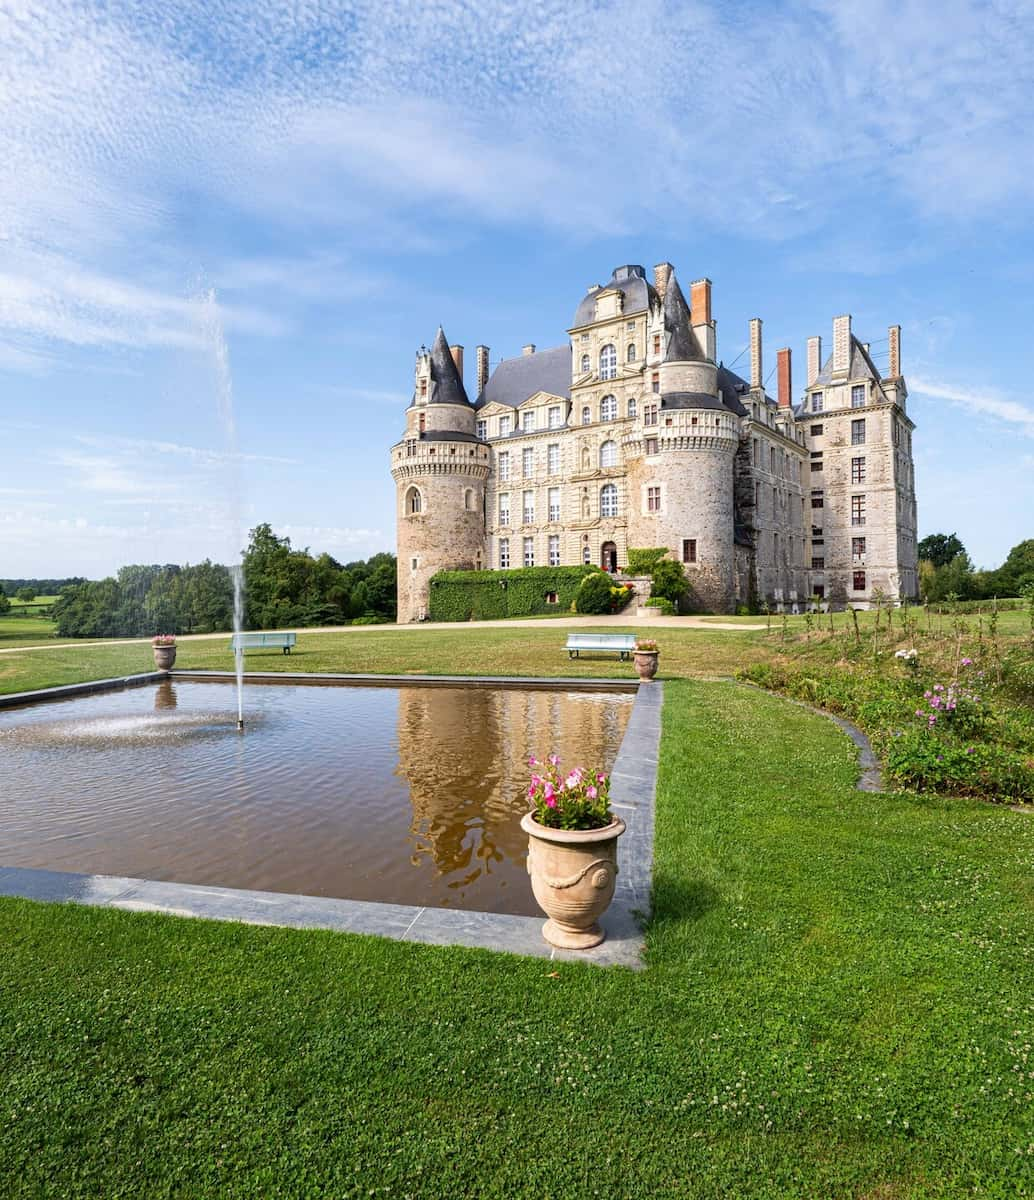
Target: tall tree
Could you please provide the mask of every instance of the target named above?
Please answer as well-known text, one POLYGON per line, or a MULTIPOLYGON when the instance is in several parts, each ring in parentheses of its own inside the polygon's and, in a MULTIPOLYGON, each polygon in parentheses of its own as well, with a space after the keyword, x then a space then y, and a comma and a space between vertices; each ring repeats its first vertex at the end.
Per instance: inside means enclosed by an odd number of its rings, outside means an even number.
POLYGON ((920 541, 917 548, 919 559, 932 562, 935 567, 944 567, 960 554, 965 554, 964 545, 955 533, 948 534, 938 533, 929 535, 920 541))

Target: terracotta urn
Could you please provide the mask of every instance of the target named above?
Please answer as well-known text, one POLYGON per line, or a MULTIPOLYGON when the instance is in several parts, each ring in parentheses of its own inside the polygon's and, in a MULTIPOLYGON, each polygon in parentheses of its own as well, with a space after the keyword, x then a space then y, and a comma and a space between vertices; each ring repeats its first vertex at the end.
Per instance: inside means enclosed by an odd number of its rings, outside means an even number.
POLYGON ((155 665, 158 670, 171 670, 174 664, 176 655, 176 645, 155 645, 153 648, 154 659, 155 665))
POLYGON ((597 921, 612 901, 617 877, 617 839, 626 829, 624 821, 616 817, 606 827, 590 830, 564 830, 545 827, 536 821, 532 812, 522 818, 521 827, 529 836, 528 871, 536 901, 549 918, 542 927, 545 940, 556 947, 567 949, 588 949, 601 943, 606 936, 597 921))
POLYGON ((635 665, 639 678, 644 681, 652 680, 657 674, 659 658, 659 650, 645 650, 635 649, 633 656, 635 665))

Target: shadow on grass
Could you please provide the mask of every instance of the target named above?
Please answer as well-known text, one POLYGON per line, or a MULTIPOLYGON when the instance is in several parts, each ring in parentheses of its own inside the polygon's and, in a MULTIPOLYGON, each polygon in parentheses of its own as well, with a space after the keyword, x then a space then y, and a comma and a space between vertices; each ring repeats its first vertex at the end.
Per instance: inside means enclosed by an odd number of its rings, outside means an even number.
POLYGON ((693 922, 701 919, 721 902, 720 893, 710 884, 701 880, 685 880, 660 871, 654 877, 652 915, 649 929, 656 931, 680 922, 693 922))

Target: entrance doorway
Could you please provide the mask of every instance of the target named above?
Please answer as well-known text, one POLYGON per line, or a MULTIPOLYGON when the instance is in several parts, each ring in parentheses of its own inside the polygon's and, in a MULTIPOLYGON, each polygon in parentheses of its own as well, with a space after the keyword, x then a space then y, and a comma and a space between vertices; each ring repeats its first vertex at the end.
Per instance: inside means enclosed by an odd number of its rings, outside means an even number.
POLYGON ((617 553, 616 544, 611 541, 603 542, 601 549, 601 565, 604 570, 610 573, 615 573, 617 570, 617 553))

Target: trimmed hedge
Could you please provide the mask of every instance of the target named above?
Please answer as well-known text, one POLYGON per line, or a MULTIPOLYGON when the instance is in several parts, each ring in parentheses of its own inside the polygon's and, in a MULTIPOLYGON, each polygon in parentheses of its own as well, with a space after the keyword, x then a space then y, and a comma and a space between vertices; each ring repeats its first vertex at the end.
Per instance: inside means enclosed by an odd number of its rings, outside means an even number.
POLYGON ((670 551, 665 547, 643 548, 633 548, 629 547, 627 553, 627 569, 630 574, 637 575, 651 575, 656 564, 666 557, 670 551))
POLYGON ((533 567, 504 570, 460 571, 442 571, 433 576, 430 583, 429 618, 435 621, 462 621, 524 616, 570 610, 582 580, 586 575, 599 572, 599 568, 591 565, 569 567, 533 567), (558 599, 551 605, 545 598, 554 592, 558 599))

